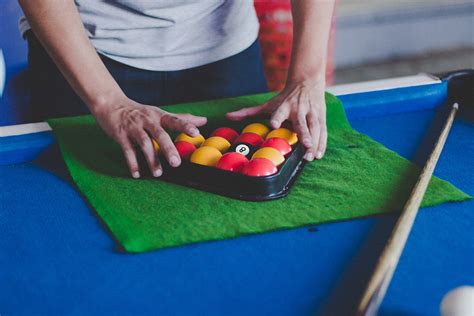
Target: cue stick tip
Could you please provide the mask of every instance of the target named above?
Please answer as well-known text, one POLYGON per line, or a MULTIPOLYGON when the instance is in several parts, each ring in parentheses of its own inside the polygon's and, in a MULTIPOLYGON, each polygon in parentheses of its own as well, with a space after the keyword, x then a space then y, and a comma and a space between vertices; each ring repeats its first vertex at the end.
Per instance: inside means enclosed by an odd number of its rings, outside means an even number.
POLYGON ((459 109, 459 105, 456 101, 456 103, 454 103, 452 107, 457 110, 459 109))

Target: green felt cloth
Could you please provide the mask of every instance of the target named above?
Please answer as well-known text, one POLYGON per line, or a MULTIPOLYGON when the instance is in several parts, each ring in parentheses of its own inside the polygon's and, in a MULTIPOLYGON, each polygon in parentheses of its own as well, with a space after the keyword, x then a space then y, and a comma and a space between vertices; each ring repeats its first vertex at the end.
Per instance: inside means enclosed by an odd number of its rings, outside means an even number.
MULTIPOLYGON (((417 169, 408 161, 366 136, 351 129, 339 99, 327 94, 327 120, 329 135, 327 154, 324 159, 307 164, 287 198, 266 202, 245 202, 150 178, 137 180, 130 179, 120 148, 103 133, 91 116, 56 119, 50 121, 73 179, 120 244, 128 252, 139 252, 203 241, 215 240, 327 222, 354 218, 400 210, 417 175, 417 169)), ((225 113, 231 110, 259 104, 270 98, 274 94, 262 94, 253 96, 164 107, 167 111, 183 113, 187 112, 209 117, 209 130, 222 124, 230 125, 222 120, 225 113)), ((461 201, 470 197, 446 182, 433 177, 423 202, 424 207, 450 201, 461 201)))

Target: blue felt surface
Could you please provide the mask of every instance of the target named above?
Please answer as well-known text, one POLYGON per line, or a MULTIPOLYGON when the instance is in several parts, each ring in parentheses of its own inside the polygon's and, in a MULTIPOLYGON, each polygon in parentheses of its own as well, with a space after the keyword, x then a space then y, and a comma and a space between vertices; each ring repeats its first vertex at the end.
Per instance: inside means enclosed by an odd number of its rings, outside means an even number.
MULTIPOLYGON (((364 284, 393 223, 394 216, 380 217, 321 225, 313 232, 304 228, 169 249, 140 255, 130 255, 117 252, 111 239, 82 198, 68 182, 67 175, 56 148, 51 148, 38 162, 0 167, 0 288, 0 315, 53 314, 127 314, 150 313, 164 315, 263 315, 312 315, 316 310, 342 314, 350 308, 364 284)), ((446 204, 421 211, 381 310, 381 315, 432 315, 437 313, 440 300, 449 289, 462 284, 474 284, 474 241, 472 232, 474 201, 446 204)), ((350 120, 354 127, 409 158, 413 157, 434 115, 433 110, 350 120)), ((474 180, 472 168, 474 128, 472 124, 457 120, 435 173, 473 196, 474 180)))

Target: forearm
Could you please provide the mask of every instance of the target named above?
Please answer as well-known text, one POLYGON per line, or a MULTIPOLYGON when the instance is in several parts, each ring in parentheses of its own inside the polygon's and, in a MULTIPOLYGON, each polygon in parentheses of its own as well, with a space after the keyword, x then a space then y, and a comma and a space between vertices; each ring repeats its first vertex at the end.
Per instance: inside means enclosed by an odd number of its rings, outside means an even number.
POLYGON ((73 0, 18 0, 35 34, 73 89, 93 112, 98 108, 105 105, 115 98, 124 94, 108 71, 92 45, 86 34, 79 14, 73 0))
POLYGON ((297 82, 308 81, 312 82, 325 83, 325 74, 329 37, 334 7, 334 0, 292 0, 293 30, 293 43, 292 54, 288 77, 288 83, 297 82))

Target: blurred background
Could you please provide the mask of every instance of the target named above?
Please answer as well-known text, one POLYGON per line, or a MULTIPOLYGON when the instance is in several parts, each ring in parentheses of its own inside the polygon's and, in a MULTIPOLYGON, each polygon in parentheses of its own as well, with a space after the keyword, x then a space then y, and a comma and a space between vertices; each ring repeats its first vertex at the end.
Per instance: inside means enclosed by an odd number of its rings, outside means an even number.
MULTIPOLYGON (((327 75, 327 82, 337 84, 355 82, 415 74, 421 72, 437 73, 457 69, 474 67, 474 0, 337 0, 336 9, 330 43, 329 60, 327 75)), ((268 79, 272 88, 280 89, 287 73, 282 70, 288 65, 291 39, 291 17, 289 0, 254 0, 261 25, 260 40, 262 45, 268 79)))
MULTIPOLYGON (((332 31, 327 78, 330 83, 337 84, 379 79, 415 74, 421 72, 437 73, 450 70, 465 68, 474 68, 474 0, 338 0, 332 31)), ((4 81, 5 87, 0 102, 0 125, 16 124, 27 120, 28 105, 27 80, 25 73, 27 55, 26 42, 20 38, 17 23, 22 14, 16 0, 0 0, 0 45, 5 61, 4 66, 0 60, 0 92, 4 81), (6 78, 2 80, 2 67, 6 78)), ((283 86, 291 49, 291 17, 289 0, 254 0, 261 25, 260 37, 268 81, 271 88, 277 90, 283 86)))
POLYGON ((420 72, 438 73, 450 70, 465 68, 474 68, 474 0, 376 0, 340 0, 337 21, 335 63, 338 69, 335 73, 335 83, 340 83, 408 75, 420 72))

